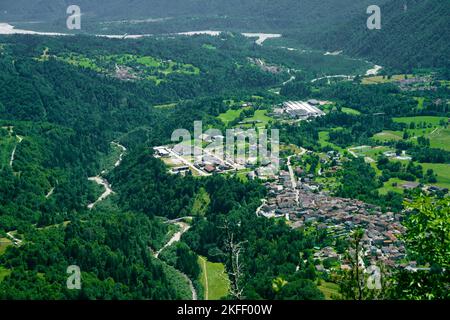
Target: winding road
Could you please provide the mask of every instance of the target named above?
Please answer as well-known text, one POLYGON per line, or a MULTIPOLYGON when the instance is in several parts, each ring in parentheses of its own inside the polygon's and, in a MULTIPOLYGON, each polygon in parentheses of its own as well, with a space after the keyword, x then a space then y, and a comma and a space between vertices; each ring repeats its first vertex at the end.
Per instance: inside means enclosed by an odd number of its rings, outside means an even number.
MULTIPOLYGON (((101 174, 97 176, 88 178, 89 181, 92 181, 104 187, 105 191, 104 192, 95 202, 88 205, 88 209, 92 210, 98 203, 104 200, 108 197, 113 193, 114 193, 109 183, 102 175, 106 174, 108 170, 103 170, 101 174)), ((117 161, 114 166, 114 168, 119 167, 122 161, 123 161, 123 157, 125 153, 127 150, 124 146, 116 142, 112 142, 110 143, 120 148, 122 151, 117 161)))
MULTIPOLYGON (((176 232, 168 242, 159 250, 155 253, 152 255, 156 258, 165 263, 165 262, 159 259, 159 256, 162 251, 169 247, 173 244, 180 241, 183 234, 185 233, 190 229, 190 225, 184 222, 178 221, 174 223, 174 224, 178 225, 181 229, 180 231, 176 232)), ((192 300, 198 300, 198 296, 192 281, 186 274, 181 271, 177 269, 176 269, 186 280, 187 281, 191 291, 192 295, 192 300)))
POLYGON ((10 167, 14 166, 13 165, 13 163, 15 159, 15 155, 17 147, 23 140, 24 139, 20 136, 16 135, 16 136, 18 140, 18 142, 15 146, 12 152, 10 160, 10 167))
POLYGON ((8 232, 6 235, 13 241, 14 245, 19 246, 22 244, 22 240, 19 239, 14 236, 13 233, 15 231, 10 231, 12 232, 8 232))
POLYGON ((181 240, 181 236, 190 229, 190 227, 187 223, 181 222, 177 222, 174 224, 178 225, 181 229, 179 232, 175 233, 171 239, 158 251, 154 254, 155 259, 156 258, 159 258, 160 253, 168 247, 175 243, 175 242, 179 242, 181 240))

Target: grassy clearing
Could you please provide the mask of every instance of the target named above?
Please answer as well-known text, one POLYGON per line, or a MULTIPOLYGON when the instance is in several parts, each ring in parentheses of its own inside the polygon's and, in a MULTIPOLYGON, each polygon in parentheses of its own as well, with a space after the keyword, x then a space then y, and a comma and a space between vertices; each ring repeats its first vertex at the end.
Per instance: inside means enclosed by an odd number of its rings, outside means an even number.
POLYGON ((203 257, 199 257, 199 263, 201 267, 202 271, 199 279, 201 283, 205 289, 205 300, 218 300, 228 295, 230 285, 229 280, 225 272, 225 266, 221 263, 213 263, 208 261, 203 257))
MULTIPOLYGON (((430 140, 430 146, 433 148, 437 148, 445 150, 450 151, 450 128, 446 128, 439 125, 435 123, 439 123, 442 118, 436 117, 428 117, 430 121, 428 126, 424 128, 406 129, 410 137, 408 141, 415 143, 417 143, 418 137, 424 137, 430 140)), ((403 132, 399 131, 384 131, 373 136, 373 140, 381 142, 390 141, 398 141, 403 139, 403 132)), ((403 121, 410 121, 412 120, 416 123, 423 123, 424 117, 416 117, 418 118, 422 118, 422 120, 416 120, 412 118, 405 118, 399 119, 396 121, 401 121, 404 123, 403 121)))
POLYGON ((95 61, 89 58, 82 55, 72 54, 70 54, 70 55, 62 57, 57 57, 58 60, 65 62, 74 66, 84 68, 95 71, 95 72, 100 73, 104 73, 107 71, 98 65, 97 65, 95 61))
POLYGON ((428 116, 416 116, 414 117, 401 117, 393 118, 394 123, 395 122, 408 124, 408 125, 412 123, 419 124, 426 122, 424 123, 430 124, 434 126, 438 126, 442 120, 446 122, 447 122, 447 118, 446 117, 428 116))
POLYGON ((402 132, 398 131, 394 131, 386 130, 384 131, 383 131, 374 135, 373 139, 374 139, 377 141, 383 142, 388 141, 393 141, 391 140, 397 141, 402 140, 402 132))
POLYGON ((327 282, 322 280, 320 286, 319 284, 318 288, 324 295, 326 300, 330 300, 339 299, 340 294, 339 293, 339 285, 331 282, 327 282))
POLYGON ((381 195, 385 195, 389 192, 403 193, 403 189, 401 186, 405 183, 407 183, 407 181, 401 180, 397 178, 391 178, 391 179, 384 183, 383 187, 379 188, 378 191, 381 195))
POLYGON ((437 130, 432 132, 428 135, 426 137, 430 139, 430 144, 432 148, 439 148, 445 150, 450 151, 450 129, 438 128, 437 130))
POLYGON ((322 148, 328 146, 337 150, 342 153, 346 152, 345 151, 344 149, 330 142, 329 141, 329 131, 320 131, 319 134, 319 142, 322 148))
MULTIPOLYGON (((362 80, 362 84, 372 84, 391 83, 397 81, 399 81, 405 79, 405 75, 403 74, 399 74, 397 75, 393 75, 393 76, 389 78, 386 76, 378 76, 366 77, 362 80)), ((412 78, 413 76, 412 74, 408 74, 407 76, 408 78, 412 78)))
POLYGON ((418 102, 417 108, 420 110, 423 109, 423 106, 425 99, 424 97, 417 97, 413 98, 418 102))
POLYGON ((450 189, 450 165, 448 164, 439 164, 423 163, 419 163, 421 164, 424 170, 424 174, 428 169, 432 169, 437 176, 437 181, 439 182, 432 184, 441 187, 450 189))
POLYGON ((226 112, 219 115, 218 118, 220 120, 227 125, 239 117, 243 110, 244 109, 240 109, 234 110, 235 109, 230 109, 226 111, 226 112))
POLYGON ((256 110, 254 116, 249 118, 244 119, 245 122, 253 122, 251 121, 259 122, 254 125, 257 127, 263 127, 267 126, 269 122, 273 120, 273 118, 268 116, 267 115, 268 110, 256 110))
POLYGON ((154 106, 154 108, 159 109, 172 109, 176 107, 177 105, 177 103, 169 103, 171 104, 166 104, 154 106))
POLYGON ((4 253, 6 251, 7 247, 12 246, 13 244, 11 240, 7 238, 0 238, 0 255, 4 253))
POLYGON ((0 267, 0 282, 2 282, 3 281, 5 277, 9 276, 11 274, 11 270, 5 268, 1 266, 0 267))
POLYGON ((347 114, 354 115, 359 115, 362 113, 359 111, 351 108, 345 107, 343 107, 342 110, 342 112, 347 114))
POLYGON ((209 50, 215 50, 218 49, 214 46, 210 44, 203 44, 202 47, 209 50))
MULTIPOLYGON (((394 121, 400 123, 404 123, 408 125, 408 128, 413 122, 417 128, 413 129, 407 129, 408 133, 412 137, 408 140, 415 143, 418 137, 423 136, 430 139, 430 144, 432 148, 438 148, 450 151, 450 128, 441 125, 448 122, 447 117, 421 116, 415 117, 409 117, 393 118, 394 121)), ((402 132, 397 132, 398 136, 402 136, 402 132)))
POLYGON ((192 214, 195 216, 204 216, 211 202, 211 201, 210 197, 208 193, 204 188, 200 188, 200 189, 196 196, 194 200, 194 203, 192 207, 192 214))
POLYGON ((379 146, 375 147, 367 146, 368 147, 360 148, 351 148, 349 149, 358 155, 358 157, 369 157, 375 160, 381 155, 385 152, 391 150, 390 148, 383 146, 379 146))

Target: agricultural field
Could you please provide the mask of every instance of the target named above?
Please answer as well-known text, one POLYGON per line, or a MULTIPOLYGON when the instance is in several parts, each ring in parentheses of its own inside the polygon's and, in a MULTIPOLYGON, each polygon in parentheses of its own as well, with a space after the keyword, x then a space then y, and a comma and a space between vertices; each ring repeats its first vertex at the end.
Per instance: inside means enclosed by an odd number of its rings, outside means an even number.
POLYGON ((200 275, 199 279, 204 288, 205 300, 218 300, 228 295, 230 284, 226 274, 224 265, 221 263, 213 263, 208 261, 203 257, 199 257, 199 262, 202 271, 200 275))
POLYGON ((433 127, 439 126, 441 121, 447 122, 448 119, 446 117, 426 116, 416 116, 414 117, 401 117, 393 118, 393 122, 404 123, 410 125, 411 123, 415 123, 417 125, 424 123, 433 127))
POLYGON ((403 193, 403 189, 404 190, 401 186, 405 183, 407 183, 407 181, 398 179, 399 178, 392 178, 388 180, 388 181, 384 183, 383 187, 379 188, 378 191, 381 195, 385 195, 389 193, 390 192, 403 193))
MULTIPOLYGON (((264 127, 266 127, 271 120, 272 122, 273 118, 268 116, 267 115, 268 110, 256 110, 254 116, 249 118, 244 119, 244 122, 256 122, 255 126, 259 128, 264 127)), ((243 125, 246 126, 250 126, 248 125, 243 125)))
POLYGON ((450 129, 448 128, 438 128, 437 130, 432 132, 428 135, 426 137, 430 139, 430 146, 433 148, 439 148, 445 150, 450 151, 450 129))
MULTIPOLYGON (((361 113, 361 112, 355 109, 347 107, 342 107, 341 110, 344 113, 351 115, 360 115, 361 113)), ((320 109, 326 113, 326 114, 330 113, 333 109, 336 110, 335 108, 335 104, 333 103, 329 103, 331 104, 327 104, 320 107, 320 109)))
MULTIPOLYGON (((405 78, 405 74, 400 74, 398 75, 394 75, 390 77, 386 76, 378 76, 366 77, 362 80, 362 84, 373 84, 390 83, 402 80, 406 79, 405 78)), ((411 78, 414 76, 411 74, 406 75, 407 78, 411 78)))
POLYGON ((226 112, 219 115, 218 118, 220 120, 227 125, 239 117, 243 110, 241 109, 236 109, 238 110, 232 109, 230 109, 226 111, 226 112))
MULTIPOLYGON (((424 137, 430 140, 430 146, 433 148, 439 148, 445 150, 450 151, 450 129, 448 126, 448 119, 445 117, 423 116, 419 116, 415 117, 407 117, 393 118, 394 122, 407 124, 406 130, 409 136, 407 141, 417 142, 418 137, 424 137)), ((393 141, 398 141, 403 139, 403 131, 393 131, 385 130, 385 131, 378 133, 373 136, 373 139, 380 142, 393 141)))
POLYGON ((320 284, 319 286, 318 284, 318 288, 324 295, 326 300, 330 300, 339 299, 340 294, 339 293, 339 285, 335 283, 323 281, 323 279, 320 284))
POLYGON ((424 174, 428 169, 432 169, 437 176, 437 183, 432 184, 441 187, 450 189, 450 165, 448 164, 440 164, 424 163, 420 163, 424 170, 424 174))
POLYGON ((396 131, 384 130, 386 131, 383 131, 374 135, 373 138, 375 140, 380 142, 391 141, 393 140, 396 141, 402 140, 402 132, 396 131))
MULTIPOLYGON (((408 125, 408 128, 411 128, 411 124, 414 123, 414 129, 407 129, 409 135, 412 136, 408 139, 414 142, 420 136, 430 139, 430 146, 433 148, 440 148, 445 150, 450 151, 450 129, 448 126, 448 119, 445 117, 422 116, 410 117, 393 118, 394 121, 400 123, 404 123, 408 125)), ((401 135, 403 133, 398 133, 401 135)))

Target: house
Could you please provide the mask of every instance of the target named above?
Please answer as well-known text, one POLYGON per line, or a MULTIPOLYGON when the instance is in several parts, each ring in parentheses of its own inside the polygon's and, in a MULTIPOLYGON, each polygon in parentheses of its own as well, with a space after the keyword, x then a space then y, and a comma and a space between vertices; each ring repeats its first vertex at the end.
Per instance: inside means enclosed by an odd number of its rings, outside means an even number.
POLYGON ((443 188, 436 186, 430 186, 428 189, 429 192, 442 192, 446 194, 449 190, 447 188, 443 188))
POLYGON ((170 153, 166 148, 160 147, 155 147, 154 149, 157 156, 162 157, 167 157, 171 154, 170 153))
POLYGON ((414 189, 418 187, 419 187, 420 184, 417 182, 407 182, 402 185, 402 188, 410 190, 414 189))
POLYGON ((181 167, 172 168, 171 172, 175 174, 183 173, 189 171, 189 167, 187 166, 179 166, 181 167))
POLYGON ((310 99, 309 101, 308 99, 308 103, 311 105, 315 105, 313 106, 319 105, 319 101, 315 99, 310 99))
POLYGON ((205 164, 204 170, 208 173, 212 173, 216 171, 216 169, 213 165, 207 164, 206 166, 205 164))

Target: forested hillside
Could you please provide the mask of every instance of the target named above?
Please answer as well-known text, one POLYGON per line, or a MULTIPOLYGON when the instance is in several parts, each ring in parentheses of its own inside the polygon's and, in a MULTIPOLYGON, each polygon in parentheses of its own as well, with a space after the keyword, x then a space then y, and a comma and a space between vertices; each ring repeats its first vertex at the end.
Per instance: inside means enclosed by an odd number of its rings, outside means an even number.
MULTIPOLYGON (((122 8, 123 1, 115 0, 106 5, 101 1, 78 1, 83 11, 84 26, 81 32, 100 33, 131 33, 152 34, 211 29, 215 30, 283 33, 285 37, 298 41, 304 45, 331 50, 343 50, 348 54, 373 59, 379 64, 392 67, 404 71, 413 68, 424 68, 448 65, 450 52, 449 29, 450 2, 435 0, 407 0, 351 1, 347 0, 307 1, 286 0, 280 1, 255 0, 239 1, 170 0, 134 1, 127 3, 126 10, 122 8), (367 15, 366 10, 368 5, 381 5, 382 30, 368 30, 366 26, 367 15)), ((21 24, 30 28, 38 28, 65 31, 66 9, 70 1, 35 1, 21 0, 19 1, 3 1, 0 5, 0 19, 13 22, 38 21, 30 25, 21 24)))
POLYGON ((126 208, 145 213, 150 216, 161 215, 173 218, 185 216, 191 212, 197 194, 202 190, 212 200, 205 213, 194 217, 194 228, 185 237, 185 242, 197 253, 207 257, 211 260, 225 263, 228 270, 233 270, 233 263, 230 242, 242 243, 244 272, 241 278, 231 278, 232 286, 245 288, 242 295, 249 299, 322 299, 323 295, 317 288, 314 282, 317 276, 313 263, 312 248, 325 238, 325 232, 302 232, 294 231, 282 221, 260 219, 255 215, 255 211, 265 190, 256 182, 243 183, 237 178, 232 179, 216 176, 200 180, 192 177, 182 178, 166 175, 164 166, 157 160, 152 157, 152 152, 143 149, 134 156, 127 158, 123 165, 112 173, 110 178, 118 188, 120 198, 119 203, 126 208), (289 284, 277 293, 272 290, 272 280, 281 274, 285 275, 289 284), (294 272, 298 264, 302 272, 294 272), (300 251, 304 260, 298 260, 300 251))
MULTIPOLYGON (((321 1, 320 7, 315 1, 304 1, 282 0, 276 2, 265 0, 230 0, 224 1, 214 0, 210 1, 204 0, 135 0, 128 2, 125 9, 122 0, 112 0, 107 2, 100 0, 87 1, 82 0, 77 3, 89 18, 95 18, 105 21, 113 19, 136 19, 163 18, 188 16, 205 17, 225 17, 229 16, 234 23, 237 18, 247 20, 240 25, 249 24, 260 19, 258 26, 264 25, 290 28, 293 24, 305 26, 314 21, 318 22, 323 19, 322 24, 326 23, 325 19, 334 17, 333 20, 344 17, 350 13, 356 8, 361 8, 368 5, 370 1, 330 0, 321 1)), ((3 16, 22 20, 31 19, 58 19, 68 6, 73 3, 67 0, 47 0, 36 1, 20 0, 16 1, 4 0, 0 6, 3 16)))
MULTIPOLYGON (((365 25, 368 16, 361 13, 358 18, 352 18, 339 28, 322 34, 318 32, 314 38, 304 39, 312 46, 325 48, 329 50, 343 50, 349 54, 369 58, 381 64, 385 64, 408 73, 414 68, 445 67, 450 66, 450 19, 450 1, 430 0, 425 1, 417 0, 409 0, 407 1, 391 1, 381 6, 381 15, 382 23, 381 30, 368 30, 365 25)), ((304 36, 299 32, 300 37, 304 36)))

